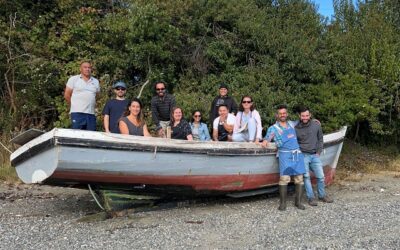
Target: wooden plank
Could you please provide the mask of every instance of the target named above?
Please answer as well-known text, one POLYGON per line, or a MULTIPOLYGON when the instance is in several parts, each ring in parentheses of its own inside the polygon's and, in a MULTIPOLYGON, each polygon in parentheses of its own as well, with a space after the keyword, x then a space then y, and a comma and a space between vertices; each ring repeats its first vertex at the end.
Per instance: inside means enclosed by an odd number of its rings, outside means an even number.
POLYGON ((28 142, 37 137, 45 133, 45 131, 40 130, 32 128, 19 134, 15 137, 10 140, 10 142, 11 142, 18 145, 23 145, 28 142))

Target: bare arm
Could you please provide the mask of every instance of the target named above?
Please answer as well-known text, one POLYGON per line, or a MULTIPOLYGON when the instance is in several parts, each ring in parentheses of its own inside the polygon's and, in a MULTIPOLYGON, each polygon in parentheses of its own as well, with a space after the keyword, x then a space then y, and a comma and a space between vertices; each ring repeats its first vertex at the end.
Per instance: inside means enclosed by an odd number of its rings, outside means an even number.
POLYGON ((104 115, 103 121, 103 125, 105 130, 105 132, 109 133, 110 132, 109 125, 109 117, 110 119, 109 115, 104 115))
POLYGON ((69 105, 71 105, 71 98, 73 91, 74 90, 68 87, 66 87, 64 93, 64 97, 68 104, 69 105))
POLYGON ((144 124, 143 129, 143 133, 145 137, 151 137, 151 134, 149 132, 146 124, 144 124))
POLYGON ((119 124, 119 129, 121 134, 125 134, 129 135, 129 131, 128 127, 126 123, 122 121, 120 121, 119 124))
POLYGON ((213 129, 213 139, 214 141, 218 141, 218 129, 213 129))
POLYGON ((188 134, 190 135, 187 135, 187 140, 192 141, 193 141, 193 137, 192 134, 188 134))
POLYGON ((223 125, 226 131, 230 134, 234 131, 233 130, 234 125, 232 124, 227 124, 226 121, 223 125))

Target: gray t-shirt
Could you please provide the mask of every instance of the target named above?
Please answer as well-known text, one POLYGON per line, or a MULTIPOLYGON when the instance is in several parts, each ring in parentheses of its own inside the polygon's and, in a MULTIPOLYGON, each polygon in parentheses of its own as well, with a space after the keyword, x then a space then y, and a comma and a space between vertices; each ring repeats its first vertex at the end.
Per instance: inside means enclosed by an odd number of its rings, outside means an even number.
POLYGON ((66 86, 73 90, 71 98, 71 106, 70 113, 81 112, 79 113, 95 114, 95 103, 96 93, 100 91, 100 87, 99 82, 96 78, 92 77, 86 82, 81 75, 77 75, 70 77, 68 81, 66 86))

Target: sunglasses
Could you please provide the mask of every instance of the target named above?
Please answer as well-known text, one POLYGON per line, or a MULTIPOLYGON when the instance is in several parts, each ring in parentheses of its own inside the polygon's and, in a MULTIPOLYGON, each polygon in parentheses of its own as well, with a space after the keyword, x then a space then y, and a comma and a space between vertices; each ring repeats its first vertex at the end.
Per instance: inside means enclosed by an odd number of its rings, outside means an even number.
POLYGON ((127 89, 120 87, 116 87, 118 88, 114 88, 119 91, 121 90, 124 91, 127 89))
POLYGON ((242 101, 243 104, 248 103, 252 103, 252 101, 242 101))
POLYGON ((164 91, 166 89, 164 88, 157 88, 156 91, 161 92, 159 91, 164 91))
POLYGON ((201 115, 194 115, 194 117, 197 117, 195 118, 200 117, 201 117, 201 115))

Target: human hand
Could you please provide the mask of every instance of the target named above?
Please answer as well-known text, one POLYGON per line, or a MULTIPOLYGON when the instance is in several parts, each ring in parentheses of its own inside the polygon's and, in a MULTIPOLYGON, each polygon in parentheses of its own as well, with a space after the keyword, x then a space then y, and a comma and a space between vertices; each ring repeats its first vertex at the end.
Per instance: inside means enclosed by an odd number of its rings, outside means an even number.
POLYGON ((261 144, 262 147, 265 148, 266 148, 268 144, 267 140, 263 140, 261 144))

